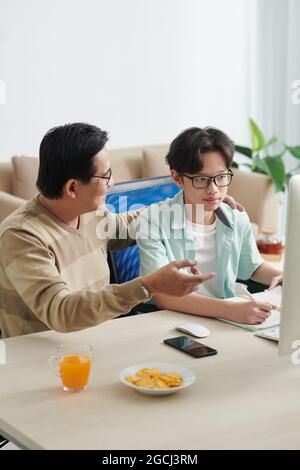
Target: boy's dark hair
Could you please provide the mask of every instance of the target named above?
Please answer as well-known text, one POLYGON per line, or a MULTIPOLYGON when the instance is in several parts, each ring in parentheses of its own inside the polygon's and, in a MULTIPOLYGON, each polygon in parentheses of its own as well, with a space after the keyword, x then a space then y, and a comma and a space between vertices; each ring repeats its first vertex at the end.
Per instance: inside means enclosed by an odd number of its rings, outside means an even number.
POLYGON ((74 123, 56 127, 48 131, 42 140, 39 151, 39 170, 37 182, 37 189, 46 197, 56 199, 61 198, 64 184, 70 179, 77 179, 85 183, 89 182, 95 171, 94 157, 102 150, 108 139, 107 132, 102 130, 96 126, 84 123, 74 123))
POLYGON ((206 127, 202 129, 197 127, 192 127, 184 131, 175 138, 171 144, 169 151, 166 157, 166 161, 170 168, 175 170, 179 173, 189 173, 194 174, 202 170, 203 166, 201 159, 202 154, 210 152, 217 152, 222 155, 227 168, 229 169, 232 163, 234 151, 234 143, 225 133, 218 129, 211 127, 206 127))

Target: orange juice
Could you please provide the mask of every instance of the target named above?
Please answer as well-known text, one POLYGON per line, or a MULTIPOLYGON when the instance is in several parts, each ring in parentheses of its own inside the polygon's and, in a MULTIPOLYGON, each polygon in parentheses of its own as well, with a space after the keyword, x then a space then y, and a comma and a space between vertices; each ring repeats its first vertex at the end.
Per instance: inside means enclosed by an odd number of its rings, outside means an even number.
POLYGON ((91 358, 86 356, 73 354, 75 355, 67 355, 63 357, 60 361, 60 369, 63 386, 69 389, 83 389, 87 385, 90 372, 91 364, 91 358))

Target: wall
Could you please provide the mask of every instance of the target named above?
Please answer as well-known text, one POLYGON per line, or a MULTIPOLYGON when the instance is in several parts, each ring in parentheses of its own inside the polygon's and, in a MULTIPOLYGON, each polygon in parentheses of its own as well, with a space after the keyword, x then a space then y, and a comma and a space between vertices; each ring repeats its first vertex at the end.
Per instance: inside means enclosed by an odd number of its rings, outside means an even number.
POLYGON ((193 125, 214 125, 226 131, 240 143, 248 143, 247 118, 249 113, 248 72, 248 45, 249 33, 248 14, 249 0, 84 0, 0 0, 0 78, 6 83, 6 104, 0 105, 0 160, 7 160, 14 154, 37 155, 40 139, 49 127, 72 121, 85 121, 96 124, 110 131, 111 147, 167 142, 183 129, 193 125))

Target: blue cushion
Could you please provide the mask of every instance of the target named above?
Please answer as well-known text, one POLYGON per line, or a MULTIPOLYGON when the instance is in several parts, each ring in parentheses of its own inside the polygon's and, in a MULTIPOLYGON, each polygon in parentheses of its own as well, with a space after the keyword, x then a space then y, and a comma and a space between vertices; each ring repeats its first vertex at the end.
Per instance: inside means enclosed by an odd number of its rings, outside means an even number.
MULTIPOLYGON (((157 177, 140 180, 134 180, 127 182, 116 184, 113 186, 107 195, 106 204, 114 207, 116 213, 121 213, 127 211, 133 210, 159 202, 165 199, 174 197, 181 189, 174 183, 170 177, 157 177)), ((110 259, 116 283, 123 283, 139 276, 139 250, 137 245, 110 254, 110 259)))

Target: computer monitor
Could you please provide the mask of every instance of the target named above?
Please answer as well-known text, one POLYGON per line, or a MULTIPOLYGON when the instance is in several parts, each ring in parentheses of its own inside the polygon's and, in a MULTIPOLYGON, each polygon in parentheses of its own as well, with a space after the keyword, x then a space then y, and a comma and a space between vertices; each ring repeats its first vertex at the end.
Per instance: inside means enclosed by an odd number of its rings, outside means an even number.
MULTIPOLYGON (((130 181, 116 184, 112 186, 106 198, 106 206, 117 213, 133 210, 143 207, 165 200, 168 197, 172 199, 181 189, 175 184, 170 176, 157 177, 130 181)), ((139 268, 140 262, 139 247, 135 245, 123 249, 109 254, 109 261, 112 277, 111 282, 124 283, 139 276, 139 268)))
POLYGON ((284 270, 284 278, 282 294, 282 309, 280 329, 279 348, 279 355, 281 356, 290 354, 296 350, 292 347, 295 340, 300 340, 300 175, 296 175, 291 178, 289 185, 287 222, 286 227, 284 270))

